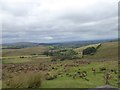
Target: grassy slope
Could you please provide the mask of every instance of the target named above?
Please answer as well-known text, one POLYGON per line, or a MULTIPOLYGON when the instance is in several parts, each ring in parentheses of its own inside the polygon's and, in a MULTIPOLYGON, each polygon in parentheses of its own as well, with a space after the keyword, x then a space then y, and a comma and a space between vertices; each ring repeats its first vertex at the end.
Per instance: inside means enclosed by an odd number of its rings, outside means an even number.
MULTIPOLYGON (((74 87, 81 88, 91 88, 101 86, 105 85, 104 84, 104 79, 103 81, 104 74, 98 73, 95 77, 91 72, 91 68, 93 67, 98 70, 100 69, 97 69, 103 66, 106 67, 110 69, 117 69, 118 65, 117 67, 117 61, 114 60, 117 60, 118 52, 117 53, 118 47, 118 43, 116 42, 106 42, 108 43, 103 43, 99 49, 98 50, 96 54, 92 56, 86 56, 82 59, 84 60, 95 59, 96 61, 96 62, 93 62, 92 64, 84 66, 78 67, 82 69, 80 70, 84 70, 88 71, 88 79, 91 81, 86 81, 79 78, 74 79, 66 77, 66 76, 61 77, 63 78, 58 78, 54 80, 48 81, 44 81, 42 85, 42 87, 53 88, 76 88, 74 87), (106 60, 110 60, 111 61, 97 62, 97 59, 98 61, 100 59, 101 60, 108 59, 106 60), (99 80, 99 82, 95 82, 98 80, 99 80)), ((110 85, 116 87, 117 87, 116 82, 118 81, 114 80, 118 78, 116 78, 117 76, 118 75, 113 75, 114 78, 110 81, 110 85)), ((81 50, 87 46, 80 48, 78 49, 81 50)), ((95 46, 97 45, 96 43, 95 46)))
POLYGON ((99 49, 97 51, 95 55, 90 56, 86 56, 85 58, 92 59, 97 59, 110 60, 118 60, 118 42, 106 42, 108 43, 103 43, 99 49))
POLYGON ((37 47, 32 47, 19 49, 3 49, 2 55, 3 57, 8 56, 15 56, 26 55, 35 54, 39 54, 48 48, 44 47, 45 46, 35 46, 37 47))
POLYGON ((76 52, 80 52, 89 47, 93 47, 96 48, 101 44, 99 43, 97 44, 93 44, 85 46, 79 47, 81 48, 76 48, 75 50, 76 52))
MULTIPOLYGON (((117 60, 118 54, 118 43, 116 42, 105 42, 107 43, 102 43, 100 47, 98 48, 96 53, 94 54, 96 55, 92 55, 88 56, 90 55, 84 57, 84 58, 89 59, 102 59, 107 60, 105 59, 109 60, 107 59, 113 60, 117 60)), ((74 50, 78 52, 79 52, 86 48, 86 47, 93 46, 95 47, 99 44, 93 44, 95 45, 90 45, 83 47, 81 47, 74 50)))

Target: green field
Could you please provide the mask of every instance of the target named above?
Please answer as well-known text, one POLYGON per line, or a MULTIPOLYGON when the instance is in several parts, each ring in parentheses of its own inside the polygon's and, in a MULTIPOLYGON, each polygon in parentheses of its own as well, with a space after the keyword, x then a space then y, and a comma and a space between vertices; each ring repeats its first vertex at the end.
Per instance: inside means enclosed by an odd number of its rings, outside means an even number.
MULTIPOLYGON (((29 72, 34 72, 30 75, 34 75, 38 73, 38 71, 41 76, 41 84, 37 87, 42 88, 93 88, 106 85, 105 83, 106 79, 105 80, 106 74, 107 73, 109 73, 110 78, 108 79, 107 80, 111 86, 116 87, 118 87, 118 83, 117 85, 118 79, 118 64, 117 60, 118 54, 118 46, 117 42, 105 42, 107 43, 102 43, 100 47, 99 47, 94 55, 84 55, 84 57, 71 60, 67 60, 67 59, 62 61, 58 60, 53 62, 51 60, 51 56, 48 56, 42 55, 42 51, 43 52, 49 48, 44 46, 39 46, 27 48, 19 49, 3 49, 3 55, 2 59, 3 65, 3 87, 6 88, 12 88, 16 86, 18 88, 28 88, 28 86, 34 81, 33 85, 36 79, 33 79, 33 81, 30 81, 31 83, 27 83, 19 80, 24 73, 24 77, 25 76, 29 74, 29 72), (22 83, 26 83, 26 86, 22 86, 22 83), (103 70, 99 69, 104 67, 106 69, 102 71, 103 70), (83 75, 84 73, 85 75, 85 76, 83 75), (18 85, 20 84, 21 86, 18 85), (22 55, 22 59, 21 57, 22 55), (14 80, 14 84, 13 82, 14 80)), ((95 45, 90 45, 73 49, 75 51, 79 53, 80 52, 86 48, 89 47, 93 47, 97 48, 99 44, 93 44, 95 45)))

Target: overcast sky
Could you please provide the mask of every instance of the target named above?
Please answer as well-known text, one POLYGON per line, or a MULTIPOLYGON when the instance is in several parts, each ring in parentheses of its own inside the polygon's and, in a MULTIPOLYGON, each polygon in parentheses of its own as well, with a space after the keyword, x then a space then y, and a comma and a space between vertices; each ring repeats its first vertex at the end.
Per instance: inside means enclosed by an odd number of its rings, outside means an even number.
POLYGON ((103 39, 117 38, 118 31, 117 26, 118 18, 117 13, 118 15, 118 0, 0 0, 0 6, 2 6, 0 10, 0 19, 2 19, 2 39, 4 43, 17 42, 37 42, 42 43, 70 41, 86 40, 103 39))

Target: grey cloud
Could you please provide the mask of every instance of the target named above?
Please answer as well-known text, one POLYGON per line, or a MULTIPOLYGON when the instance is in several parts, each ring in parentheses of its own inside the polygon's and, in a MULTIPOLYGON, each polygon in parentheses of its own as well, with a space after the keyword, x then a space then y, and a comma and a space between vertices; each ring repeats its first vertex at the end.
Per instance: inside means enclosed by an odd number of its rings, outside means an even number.
MULTIPOLYGON (((6 0, 1 4, 3 4, 2 8, 2 12, 4 16, 2 25, 3 27, 3 42, 8 42, 25 41, 44 42, 54 42, 61 41, 80 40, 97 39, 116 38, 117 38, 117 11, 117 0, 114 2, 111 0, 106 1, 98 0, 98 2, 95 0, 90 1, 92 2, 96 2, 96 3, 92 5, 82 9, 78 6, 77 8, 70 9, 65 7, 65 10, 61 4, 61 7, 51 8, 51 2, 49 5, 49 0, 46 1, 46 3, 42 0, 33 1, 35 0, 26 1, 22 1, 23 4, 16 3, 18 4, 18 6, 14 5, 14 0, 13 1, 13 3, 10 3, 15 7, 11 7, 11 5, 8 5, 8 0, 6 0)), ((57 2, 54 4, 59 6, 59 2, 63 2, 61 1, 57 2)), ((71 2, 70 6, 73 5, 71 2)), ((66 6, 68 5, 66 2, 66 6)))

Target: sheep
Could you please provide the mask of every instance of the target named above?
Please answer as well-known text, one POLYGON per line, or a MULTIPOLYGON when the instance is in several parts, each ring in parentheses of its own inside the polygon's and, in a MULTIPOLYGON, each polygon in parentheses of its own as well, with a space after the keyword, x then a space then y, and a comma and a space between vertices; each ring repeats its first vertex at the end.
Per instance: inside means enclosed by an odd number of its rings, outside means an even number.
POLYGON ((82 72, 86 74, 87 77, 87 72, 85 71, 82 72))
POLYGON ((86 77, 88 75, 86 73, 82 73, 83 77, 86 77))

